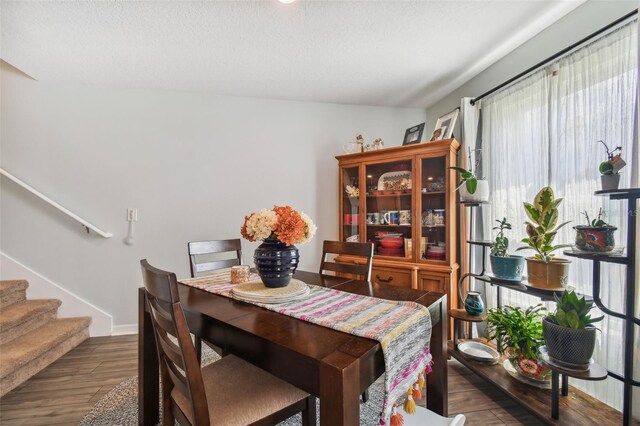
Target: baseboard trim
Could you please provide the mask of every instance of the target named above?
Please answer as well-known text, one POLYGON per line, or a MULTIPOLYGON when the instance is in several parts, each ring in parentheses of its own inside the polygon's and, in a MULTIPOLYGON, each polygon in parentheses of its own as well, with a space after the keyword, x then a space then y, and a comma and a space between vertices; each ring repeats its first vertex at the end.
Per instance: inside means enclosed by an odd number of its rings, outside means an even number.
POLYGON ((125 324, 121 325, 113 325, 111 335, 115 336, 118 335, 126 335, 137 334, 138 332, 138 324, 125 324))

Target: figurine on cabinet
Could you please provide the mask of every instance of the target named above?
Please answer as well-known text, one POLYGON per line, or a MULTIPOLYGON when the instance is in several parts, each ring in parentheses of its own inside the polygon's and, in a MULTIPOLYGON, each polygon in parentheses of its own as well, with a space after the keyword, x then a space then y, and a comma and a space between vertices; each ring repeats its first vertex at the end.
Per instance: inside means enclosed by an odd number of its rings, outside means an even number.
POLYGON ((358 151, 360 152, 364 152, 364 138, 361 133, 356 136, 356 143, 357 143, 359 147, 358 151))
POLYGON ((373 149, 378 150, 378 149, 382 149, 384 145, 383 140, 380 138, 378 138, 374 140, 373 145, 373 149))

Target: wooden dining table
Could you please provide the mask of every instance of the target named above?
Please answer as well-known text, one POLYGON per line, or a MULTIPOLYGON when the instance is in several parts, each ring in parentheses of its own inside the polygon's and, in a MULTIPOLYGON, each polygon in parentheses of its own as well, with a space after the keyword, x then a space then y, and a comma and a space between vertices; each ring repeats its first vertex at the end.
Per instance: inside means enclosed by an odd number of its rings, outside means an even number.
MULTIPOLYGON (((307 322, 256 306, 179 283, 180 300, 191 332, 231 353, 244 359, 319 398, 321 403, 320 424, 324 426, 359 425, 360 395, 385 372, 385 366, 381 345, 377 341, 349 334, 307 322)), ((294 277, 310 284, 324 286, 351 293, 398 301, 413 301, 428 308, 432 319, 431 350, 433 361, 432 371, 427 377, 427 408, 447 417, 447 358, 446 351, 447 329, 446 294, 405 288, 346 278, 325 276, 316 273, 297 271, 294 277)), ((139 425, 153 425, 159 422, 159 366, 151 321, 147 308, 144 288, 139 288, 139 340, 138 357, 139 425)), ((247 398, 246 404, 250 404, 251 394, 261 389, 246 389, 238 383, 238 399, 247 398)))

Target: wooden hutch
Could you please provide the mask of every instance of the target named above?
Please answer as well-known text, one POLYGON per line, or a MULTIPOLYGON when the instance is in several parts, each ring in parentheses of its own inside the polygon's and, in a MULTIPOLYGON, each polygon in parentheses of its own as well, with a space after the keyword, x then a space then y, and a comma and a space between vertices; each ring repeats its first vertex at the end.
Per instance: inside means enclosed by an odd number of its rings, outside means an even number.
MULTIPOLYGON (((339 166, 339 233, 341 241, 372 242, 375 249, 373 263, 372 281, 403 287, 447 293, 449 309, 458 307, 457 280, 459 266, 456 255, 457 233, 456 196, 455 192, 456 172, 448 168, 456 165, 459 143, 454 139, 449 139, 336 156, 339 166), (396 241, 383 242, 387 237, 396 241), (401 239, 403 247, 397 247, 401 239)), ((353 262, 358 260, 342 257, 338 261, 353 262)))

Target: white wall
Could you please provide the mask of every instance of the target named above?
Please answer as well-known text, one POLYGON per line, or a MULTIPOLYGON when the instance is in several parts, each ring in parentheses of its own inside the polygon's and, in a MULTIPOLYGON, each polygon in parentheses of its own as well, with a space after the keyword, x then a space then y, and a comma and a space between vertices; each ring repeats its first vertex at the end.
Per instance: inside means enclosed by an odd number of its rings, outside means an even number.
MULTIPOLYGON (((168 91, 121 89, 37 82, 3 63, 1 81, 1 166, 74 212, 115 235, 110 240, 86 234, 84 228, 4 178, 1 182, 0 250, 113 316, 115 326, 136 323, 136 290, 141 284, 139 260, 146 257, 155 266, 176 272, 180 278, 189 275, 186 245, 189 240, 237 238, 245 214, 274 204, 289 204, 306 212, 317 222, 318 235, 310 244, 300 246, 301 270, 317 270, 322 239, 337 239, 337 163, 333 156, 342 152, 341 145, 362 132, 368 141, 382 136, 387 146, 400 145, 406 128, 425 121, 425 110, 370 107, 243 98, 168 91), (139 208, 135 246, 122 243, 127 231, 126 207, 139 208)), ((255 245, 242 240, 246 262, 252 258, 255 245)))
MULTIPOLYGON (((427 119, 425 131, 428 135, 434 130, 437 119, 460 105, 461 98, 478 96, 547 58, 562 49, 567 47, 639 7, 639 0, 628 0, 602 1, 590 0, 577 8, 513 51, 462 86, 454 91, 438 102, 427 109, 427 119)), ((453 134, 460 138, 460 119, 459 119, 453 134)))

